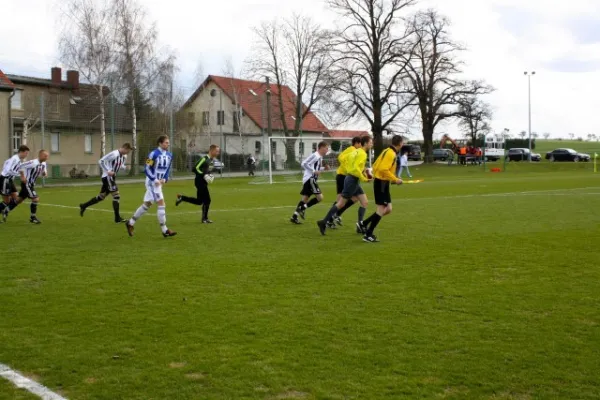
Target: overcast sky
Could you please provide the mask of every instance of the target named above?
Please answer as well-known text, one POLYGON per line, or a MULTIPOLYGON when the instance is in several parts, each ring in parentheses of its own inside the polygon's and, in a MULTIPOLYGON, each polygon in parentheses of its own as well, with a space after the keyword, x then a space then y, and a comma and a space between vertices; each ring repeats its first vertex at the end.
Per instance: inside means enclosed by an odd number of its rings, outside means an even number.
MULTIPOLYGON (((527 129, 527 81, 523 71, 536 70, 532 83, 532 130, 540 133, 549 132, 556 137, 565 137, 571 132, 584 137, 589 133, 600 134, 600 99, 600 0, 421 0, 417 7, 437 9, 452 20, 452 36, 470 49, 464 55, 468 77, 485 79, 498 90, 487 98, 494 108, 493 129, 498 132, 507 127, 514 133, 527 129)), ((230 57, 238 69, 248 55, 252 40, 251 28, 261 21, 284 17, 296 12, 308 14, 326 26, 333 26, 334 16, 326 9, 322 0, 201 0, 139 0, 147 7, 150 17, 158 23, 161 44, 176 51, 180 68, 179 84, 191 92, 196 68, 200 61, 206 74, 222 74, 225 60, 230 57)), ((0 26, 0 68, 6 73, 48 77, 51 66, 60 64, 57 54, 57 0, 2 0, 3 16, 0 26)), ((442 130, 454 131, 453 126, 443 126, 442 130)))

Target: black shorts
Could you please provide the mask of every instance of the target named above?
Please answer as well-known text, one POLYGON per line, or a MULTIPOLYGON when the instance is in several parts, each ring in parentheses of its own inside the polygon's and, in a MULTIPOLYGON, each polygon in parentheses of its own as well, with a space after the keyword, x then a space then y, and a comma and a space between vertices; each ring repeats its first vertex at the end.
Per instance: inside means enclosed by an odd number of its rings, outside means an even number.
POLYGON ((344 184, 345 179, 346 175, 338 174, 336 176, 336 188, 337 194, 341 194, 343 192, 344 184))
POLYGON ((350 199, 353 197, 358 196, 364 194, 364 192, 360 184, 360 179, 351 175, 346 175, 344 181, 344 186, 341 195, 346 199, 350 199))
POLYGON ((391 200, 390 187, 390 182, 377 179, 374 179, 373 183, 374 191, 375 204, 377 205, 386 206, 392 202, 391 200))
POLYGON ((310 179, 306 181, 303 185, 303 187, 300 193, 303 196, 308 196, 317 195, 321 194, 321 191, 319 187, 315 178, 310 178, 310 179))
POLYGON ((107 176, 102 178, 102 184, 101 193, 107 194, 111 193, 116 192, 118 191, 118 187, 116 183, 115 178, 114 176, 107 176))
POLYGON ((198 175, 195 180, 195 186, 197 190, 196 198, 206 204, 206 203, 210 203, 211 199, 210 194, 208 187, 208 183, 205 181, 203 176, 198 175))
POLYGON ((16 186, 15 186, 14 182, 14 178, 10 177, 8 177, 0 176, 0 195, 5 196, 9 196, 12 194, 17 192, 16 186))
POLYGON ((24 183, 21 183, 21 189, 18 195, 19 198, 25 199, 29 198, 30 199, 37 198, 38 196, 36 191, 34 185, 28 185, 24 183))

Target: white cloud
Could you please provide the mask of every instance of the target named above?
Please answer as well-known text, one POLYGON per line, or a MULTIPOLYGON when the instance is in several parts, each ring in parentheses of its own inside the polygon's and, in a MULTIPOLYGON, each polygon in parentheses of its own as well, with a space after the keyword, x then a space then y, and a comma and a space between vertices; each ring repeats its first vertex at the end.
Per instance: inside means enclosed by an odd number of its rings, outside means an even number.
MULTIPOLYGON (((600 104, 597 99, 600 82, 600 31, 594 28, 600 25, 600 2, 596 0, 526 0, 421 0, 419 8, 433 7, 452 18, 452 35, 470 49, 464 55, 468 77, 487 79, 498 90, 488 98, 495 110, 494 128, 498 131, 506 127, 516 132, 527 128, 527 83, 522 71, 535 69, 537 73, 532 81, 533 129, 538 132, 550 132, 557 136, 565 136, 569 131, 584 136, 591 132, 600 133, 600 128, 594 117, 600 104)), ((310 15, 325 25, 332 26, 338 18, 326 9, 322 0, 259 0, 252 2, 233 0, 191 2, 187 0, 140 0, 148 9, 150 18, 157 21, 161 43, 177 51, 181 72, 181 83, 190 92, 198 60, 202 60, 205 73, 223 74, 224 60, 230 56, 238 70, 248 55, 253 42, 251 28, 261 21, 284 17, 295 11, 310 15)), ((5 18, 0 26, 0 34, 4 39, 0 44, 0 68, 9 73, 48 76, 50 67, 57 63, 55 18, 61 1, 29 0, 3 0, 3 11, 11 18, 5 18)), ((455 127, 447 126, 448 130, 455 133, 455 127)))

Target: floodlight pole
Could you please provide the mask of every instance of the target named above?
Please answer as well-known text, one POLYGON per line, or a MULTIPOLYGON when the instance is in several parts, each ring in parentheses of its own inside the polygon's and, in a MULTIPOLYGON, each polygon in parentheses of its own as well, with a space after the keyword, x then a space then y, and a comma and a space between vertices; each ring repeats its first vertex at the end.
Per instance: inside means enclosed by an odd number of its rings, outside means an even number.
POLYGON ((531 162, 532 160, 531 156, 532 150, 532 141, 531 118, 531 77, 536 74, 535 70, 530 72, 526 71, 524 73, 528 78, 528 120, 529 128, 528 126, 529 132, 529 150, 528 161, 531 162))

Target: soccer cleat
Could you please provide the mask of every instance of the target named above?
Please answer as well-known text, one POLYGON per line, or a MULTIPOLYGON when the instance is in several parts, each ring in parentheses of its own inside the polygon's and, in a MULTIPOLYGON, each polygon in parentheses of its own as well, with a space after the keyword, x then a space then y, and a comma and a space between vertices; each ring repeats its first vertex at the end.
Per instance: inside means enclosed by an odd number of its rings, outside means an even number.
POLYGON ((127 232, 130 237, 134 236, 134 226, 129 223, 127 220, 125 224, 127 232))
POLYGON ((172 237, 177 235, 177 232, 173 231, 172 232, 169 228, 167 231, 163 233, 163 237, 172 237))
POLYGON ((7 219, 8 215, 8 213, 6 210, 2 212, 2 217, 1 219, 2 223, 5 223, 7 219))
POLYGON ((327 222, 326 227, 330 229, 337 229, 336 225, 334 224, 336 223, 331 222, 327 222))
POLYGON ((115 218, 115 223, 123 223, 128 222, 128 220, 121 218, 123 217, 117 217, 119 218, 115 218))
POLYGON ((41 224, 41 221, 35 216, 31 216, 30 219, 30 223, 37 224, 41 224))
POLYGON ((379 242, 379 241, 375 235, 364 235, 363 237, 363 241, 370 243, 374 243, 379 242))
POLYGON ((362 234, 365 235, 366 233, 366 228, 363 223, 364 222, 360 221, 356 223, 356 231, 358 234, 362 234))
POLYGON ((317 220, 317 224, 319 228, 321 234, 324 236, 326 231, 327 226, 326 225, 326 221, 322 220, 318 221, 317 220))
POLYGON ((203 219, 202 222, 204 224, 212 224, 213 222, 212 220, 208 219, 203 219))
POLYGON ((338 225, 338 226, 342 226, 343 224, 342 225, 342 220, 340 216, 336 215, 334 218, 334 223, 338 225))
POLYGON ((84 215, 85 210, 86 210, 84 206, 82 205, 84 204, 80 204, 79 206, 80 210, 80 216, 83 217, 84 215))
POLYGON ((183 200, 183 196, 181 194, 177 194, 177 199, 175 205, 175 206, 179 206, 183 200))
POLYGON ((291 219, 290 217, 290 221, 295 224, 299 225, 302 224, 297 218, 292 217, 291 219))
POLYGON ((301 207, 297 209, 297 211, 300 216, 304 221, 305 218, 305 211, 307 211, 303 208, 301 207))

